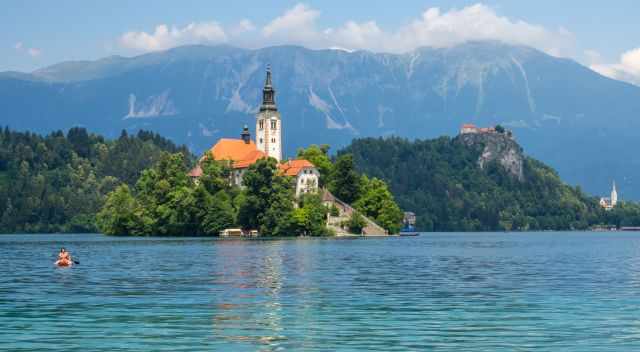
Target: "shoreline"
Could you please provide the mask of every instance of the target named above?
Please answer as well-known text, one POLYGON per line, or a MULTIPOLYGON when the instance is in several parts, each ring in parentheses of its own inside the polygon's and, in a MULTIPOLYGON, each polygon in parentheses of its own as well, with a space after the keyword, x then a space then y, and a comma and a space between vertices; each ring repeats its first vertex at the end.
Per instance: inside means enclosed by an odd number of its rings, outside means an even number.
MULTIPOLYGON (((412 237, 414 236, 401 236, 400 234, 382 235, 367 235, 347 234, 331 236, 259 236, 255 237, 249 236, 231 236, 227 237, 219 236, 193 235, 158 235, 144 236, 122 235, 109 235, 97 232, 78 233, 74 232, 53 232, 49 233, 0 233, 0 236, 40 236, 63 235, 67 236, 98 235, 108 238, 114 239, 119 238, 125 239, 126 238, 170 238, 177 239, 181 238, 202 239, 227 240, 281 240, 285 239, 289 240, 306 239, 351 239, 412 237)), ((599 229, 587 229, 585 230, 550 230, 528 231, 436 231, 432 232, 424 231, 417 231, 418 235, 445 234, 453 235, 474 234, 502 234, 563 233, 635 233, 640 231, 636 229, 619 229, 615 230, 599 229)))

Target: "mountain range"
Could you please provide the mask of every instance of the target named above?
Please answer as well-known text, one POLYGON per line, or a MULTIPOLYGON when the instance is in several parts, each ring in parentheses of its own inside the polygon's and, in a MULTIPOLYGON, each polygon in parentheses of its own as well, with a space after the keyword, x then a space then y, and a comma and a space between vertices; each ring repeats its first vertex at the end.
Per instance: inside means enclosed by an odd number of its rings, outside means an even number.
POLYGON ((0 72, 0 124, 41 133, 78 126, 112 137, 118 136, 121 130, 152 129, 178 143, 184 143, 197 153, 211 146, 220 137, 237 137, 246 123, 253 130, 267 64, 271 64, 278 108, 282 115, 285 155, 293 156, 297 148, 326 142, 335 150, 359 137, 396 135, 413 139, 457 134, 463 122, 484 126, 500 124, 513 131, 516 139, 532 156, 556 168, 566 182, 579 185, 590 194, 607 194, 614 179, 623 198, 640 200, 640 137, 640 87, 604 77, 572 60, 550 56, 532 48, 489 41, 471 42, 448 48, 421 48, 405 54, 374 53, 366 51, 314 50, 293 46, 278 46, 253 50, 224 46, 186 46, 129 58, 114 56, 94 61, 64 62, 28 73, 0 72))

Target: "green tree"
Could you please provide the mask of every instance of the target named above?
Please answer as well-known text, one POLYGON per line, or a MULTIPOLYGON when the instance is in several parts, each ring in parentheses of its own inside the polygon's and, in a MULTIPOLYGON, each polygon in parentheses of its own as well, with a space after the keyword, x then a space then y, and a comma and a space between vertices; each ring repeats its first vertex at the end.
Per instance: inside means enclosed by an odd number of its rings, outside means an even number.
POLYGON ((136 223, 134 214, 138 206, 127 185, 121 185, 108 196, 104 206, 97 216, 97 224, 101 232, 110 235, 122 235, 129 234, 131 226, 136 223))
POLYGON ((390 233, 395 233, 399 232, 401 223, 403 218, 403 213, 396 203, 385 182, 379 179, 375 178, 370 179, 366 176, 362 176, 361 183, 361 197, 354 203, 354 207, 366 216, 372 219, 378 224, 384 228, 390 233))
POLYGON ((218 235, 221 231, 234 225, 234 210, 229 196, 223 189, 213 196, 210 195, 203 186, 196 187, 196 201, 197 205, 195 218, 199 226, 198 234, 211 235, 218 235))
POLYGON ((329 234, 326 225, 327 209, 324 205, 320 196, 316 194, 305 194, 300 198, 298 206, 299 207, 294 210, 293 217, 295 224, 295 230, 297 234, 309 236, 323 236, 329 234))
POLYGON ((229 180, 231 176, 231 170, 228 164, 224 162, 216 161, 209 151, 200 162, 200 165, 203 171, 202 175, 199 179, 199 181, 211 195, 215 194, 221 190, 229 188, 229 180))
POLYGON ((361 234, 363 229, 366 225, 366 221, 358 211, 354 211, 344 225, 348 228, 349 232, 353 234, 361 234))
POLYGON ((348 203, 352 203, 358 199, 360 195, 360 177, 354 168, 353 155, 349 154, 343 154, 337 158, 331 178, 330 189, 331 193, 341 200, 348 203))
POLYGON ((269 158, 259 160, 249 168, 243 176, 244 190, 244 198, 240 206, 238 217, 238 221, 245 229, 258 229, 261 235, 272 236, 280 236, 293 235, 293 224, 292 217, 294 200, 293 187, 290 179, 278 175, 276 159, 269 158))

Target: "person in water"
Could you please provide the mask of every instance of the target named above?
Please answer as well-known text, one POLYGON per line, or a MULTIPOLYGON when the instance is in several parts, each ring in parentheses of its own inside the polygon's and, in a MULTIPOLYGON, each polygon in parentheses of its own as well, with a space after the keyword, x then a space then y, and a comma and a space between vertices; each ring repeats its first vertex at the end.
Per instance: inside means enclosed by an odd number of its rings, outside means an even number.
POLYGON ((64 248, 61 248, 60 253, 59 251, 58 259, 55 263, 56 265, 61 266, 68 266, 73 264, 70 253, 64 248))

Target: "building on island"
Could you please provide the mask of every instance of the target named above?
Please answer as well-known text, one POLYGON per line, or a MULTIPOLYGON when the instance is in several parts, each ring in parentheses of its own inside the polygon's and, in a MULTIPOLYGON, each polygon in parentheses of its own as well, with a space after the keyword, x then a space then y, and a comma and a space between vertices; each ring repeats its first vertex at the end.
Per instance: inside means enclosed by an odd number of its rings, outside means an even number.
MULTIPOLYGON (((227 161, 232 169, 231 183, 242 188, 243 176, 248 168, 260 159, 271 157, 280 162, 282 158, 282 141, 281 134, 282 128, 281 117, 275 102, 275 90, 272 84, 271 71, 268 66, 263 93, 263 100, 256 118, 256 141, 252 140, 248 127, 244 126, 239 139, 227 138, 222 138, 209 150, 209 154, 217 161, 227 161)), ((278 165, 279 172, 283 175, 293 177, 296 183, 295 196, 305 193, 317 192, 320 173, 315 166, 307 160, 301 159, 287 161, 278 165)), ((202 174, 202 168, 198 165, 189 172, 189 176, 197 180, 202 174)))
MULTIPOLYGON (((216 143, 200 160, 210 157, 217 161, 227 162, 231 169, 230 183, 239 187, 243 187, 243 177, 251 165, 264 158, 273 158, 278 161, 278 174, 285 177, 290 177, 295 183, 295 197, 308 193, 319 193, 325 207, 337 209, 337 214, 327 213, 326 227, 337 235, 351 235, 345 224, 353 215, 356 211, 352 206, 338 199, 325 189, 319 190, 319 183, 320 173, 313 163, 304 159, 291 159, 283 160, 282 153, 282 121, 275 102, 275 90, 272 83, 271 70, 267 67, 266 77, 263 89, 262 102, 256 117, 256 140, 252 139, 248 126, 244 126, 239 138, 221 138, 216 143)), ((361 235, 388 235, 386 230, 367 217, 362 216, 365 222, 361 235)), ((226 229, 219 234, 223 236, 258 236, 257 232, 244 229, 226 229)), ((196 182, 203 174, 203 170, 199 162, 188 174, 196 182)))
POLYGON ((286 176, 294 177, 296 180, 296 196, 306 193, 312 193, 318 191, 319 172, 313 164, 307 160, 301 159, 292 160, 279 164, 279 170, 286 176))
POLYGON ((612 190, 610 196, 611 197, 602 197, 599 202, 600 206, 606 210, 610 210, 614 208, 617 204, 618 202, 618 195, 617 193, 615 181, 613 181, 612 190))

